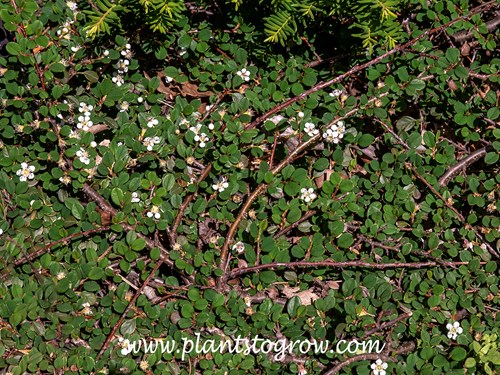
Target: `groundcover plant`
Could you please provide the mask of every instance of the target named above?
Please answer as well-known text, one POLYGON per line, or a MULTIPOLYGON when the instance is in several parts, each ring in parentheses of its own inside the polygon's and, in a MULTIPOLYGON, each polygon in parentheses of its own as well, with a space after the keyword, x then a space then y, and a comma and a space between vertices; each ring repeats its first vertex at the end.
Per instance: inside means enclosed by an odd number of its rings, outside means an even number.
POLYGON ((224 0, 216 1, 118 0, 66 1, 2 0, 0 40, 0 368, 3 374, 471 374, 495 374, 500 370, 499 215, 500 176, 499 1, 423 0, 224 0))

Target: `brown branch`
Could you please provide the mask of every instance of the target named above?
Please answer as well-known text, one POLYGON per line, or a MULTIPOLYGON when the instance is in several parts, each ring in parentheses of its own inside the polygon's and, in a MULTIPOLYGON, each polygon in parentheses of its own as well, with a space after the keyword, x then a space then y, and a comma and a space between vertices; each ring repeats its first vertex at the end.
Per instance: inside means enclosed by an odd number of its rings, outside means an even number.
POLYGON ((412 316, 412 311, 405 313, 390 321, 385 322, 381 324, 377 327, 368 331, 365 332, 363 338, 367 338, 369 336, 373 335, 373 334, 385 329, 391 327, 399 322, 404 320, 412 316))
MULTIPOLYGON (((455 34, 451 35, 451 37, 455 42, 460 43, 464 42, 469 39, 471 39, 474 35, 473 31, 468 31, 465 30, 458 32, 455 34)), ((489 21, 485 22, 488 32, 491 32, 497 28, 500 24, 500 15, 489 21)))
POLYGON ((408 150, 410 150, 411 149, 409 145, 400 138, 398 134, 393 131, 389 126, 380 120, 374 117, 374 118, 371 119, 374 120, 383 126, 385 130, 389 132, 390 134, 394 136, 398 143, 402 145, 408 150))
MULTIPOLYGON (((117 211, 98 193, 91 187, 86 183, 85 183, 82 189, 89 197, 91 199, 104 211, 112 216, 116 215, 117 211)), ((169 252, 163 245, 159 243, 155 243, 155 241, 139 232, 135 232, 138 238, 142 239, 146 242, 146 246, 148 249, 159 248, 161 252, 161 256, 162 262, 172 268, 175 268, 175 264, 169 257, 169 252)), ((117 224, 121 225, 124 230, 131 231, 135 231, 135 227, 125 222, 119 223, 117 224)), ((183 275, 183 277, 188 284, 194 282, 194 277, 191 275, 183 275)))
POLYGON ((454 177, 460 172, 465 169, 472 164, 484 157, 488 151, 494 149, 491 147, 484 147, 470 154, 448 169, 443 176, 441 176, 438 182, 440 187, 446 186, 450 180, 454 177))
MULTIPOLYGON (((226 273, 229 262, 228 258, 229 246, 240 223, 253 202, 266 188, 267 184, 263 183, 256 188, 256 189, 247 199, 235 220, 231 226, 221 251, 220 263, 219 267, 223 271, 223 275, 219 278, 218 285, 219 290, 224 284, 225 273, 226 273)), ((274 176, 282 170, 286 166, 295 160, 296 157, 306 150, 313 146, 322 139, 321 133, 318 133, 307 141, 299 145, 280 163, 273 169, 270 171, 274 176)), ((332 120, 326 127, 329 127, 346 118, 351 116, 362 109, 358 107, 346 112, 344 116, 332 120)), ((376 98, 374 97, 367 102, 367 106, 372 104, 379 98, 389 94, 385 93, 376 98)))
POLYGON ((297 227, 303 222, 315 214, 317 212, 314 210, 309 210, 296 222, 289 226, 285 228, 284 228, 274 235, 274 238, 277 238, 283 235, 289 231, 297 227))
MULTIPOLYGON (((442 200, 444 204, 454 212, 457 216, 460 222, 464 225, 468 225, 463 215, 438 192, 425 178, 420 175, 414 166, 409 163, 405 163, 405 166, 413 171, 417 178, 421 180, 438 198, 442 200)), ((471 229, 475 234, 483 243, 491 254, 495 256, 496 258, 500 258, 500 253, 494 249, 489 243, 485 241, 483 237, 475 228, 471 226, 471 229)))
POLYGON ((132 307, 139 296, 147 285, 151 280, 157 271, 163 263, 163 258, 160 258, 155 266, 144 282, 136 291, 132 299, 118 321, 114 326, 98 354, 96 359, 99 359, 108 347, 116 332, 118 330, 126 316, 132 307))
MULTIPOLYGON (((181 222, 183 214, 185 210, 194 197, 195 197, 196 193, 194 193, 187 196, 184 201, 181 205, 178 212, 176 217, 172 228, 170 232, 169 238, 172 246, 173 246, 176 240, 176 236, 177 230, 181 222)), ((198 185, 207 177, 210 172, 212 168, 212 164, 208 164, 203 170, 196 183, 198 185)))
MULTIPOLYGON (((242 268, 238 268, 231 271, 226 275, 226 279, 231 279, 244 274, 256 272, 268 269, 285 268, 289 269, 302 268, 343 268, 350 267, 365 268, 382 269, 405 268, 414 268, 418 269, 423 268, 439 266, 441 264, 435 261, 429 262, 419 262, 411 263, 405 262, 383 263, 378 263, 359 261, 344 261, 338 262, 330 260, 311 262, 307 261, 285 262, 277 262, 242 268)), ((444 262, 443 265, 450 267, 469 264, 469 262, 444 262)), ((486 262, 481 262, 481 264, 486 264, 486 262)))
POLYGON ((82 236, 87 236, 92 234, 109 230, 110 226, 105 226, 93 229, 82 232, 75 233, 56 241, 52 242, 20 259, 16 260, 14 263, 14 267, 18 267, 26 262, 29 262, 36 258, 40 256, 52 248, 62 243, 68 242, 74 238, 82 236))
POLYGON ((250 129, 255 127, 271 116, 281 111, 297 101, 305 99, 308 96, 313 93, 340 82, 346 78, 366 69, 371 66, 376 65, 386 58, 406 49, 426 37, 441 31, 458 22, 469 18, 476 14, 495 6, 496 1, 491 1, 472 9, 468 15, 459 17, 433 29, 428 30, 417 37, 363 64, 355 66, 348 71, 332 79, 325 82, 321 82, 313 87, 275 107, 258 118, 246 126, 245 129, 250 129))
POLYGON ((406 167, 412 170, 416 177, 426 185, 438 198, 442 200, 445 205, 455 213, 457 217, 461 222, 465 222, 465 219, 461 213, 451 204, 423 177, 411 163, 405 163, 406 167))

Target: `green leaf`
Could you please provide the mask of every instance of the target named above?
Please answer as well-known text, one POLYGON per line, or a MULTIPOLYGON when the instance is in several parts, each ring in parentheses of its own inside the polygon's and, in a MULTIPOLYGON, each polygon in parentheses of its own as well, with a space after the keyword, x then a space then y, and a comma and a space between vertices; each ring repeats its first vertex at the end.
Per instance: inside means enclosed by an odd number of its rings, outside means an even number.
POLYGON ((142 238, 136 238, 131 244, 131 249, 135 251, 139 251, 145 248, 146 246, 146 241, 142 238))
POLYGON ((291 318, 295 318, 297 313, 297 309, 300 305, 301 307, 301 301, 299 297, 298 296, 294 296, 288 300, 287 305, 287 311, 291 318))
POLYGON ((114 204, 115 204, 118 206, 122 206, 124 202, 124 195, 123 191, 119 188, 113 188, 111 194, 111 198, 114 204))
POLYGON ((455 347, 451 352, 451 358, 456 361, 461 361, 466 358, 467 354, 466 350, 464 348, 460 347, 455 347))
POLYGON ((338 246, 342 248, 348 248, 354 243, 354 239, 352 235, 353 234, 348 233, 344 233, 338 238, 337 242, 338 246))
POLYGON ((92 280, 99 280, 103 278, 104 278, 105 275, 102 269, 98 267, 93 267, 89 273, 88 278, 92 280))

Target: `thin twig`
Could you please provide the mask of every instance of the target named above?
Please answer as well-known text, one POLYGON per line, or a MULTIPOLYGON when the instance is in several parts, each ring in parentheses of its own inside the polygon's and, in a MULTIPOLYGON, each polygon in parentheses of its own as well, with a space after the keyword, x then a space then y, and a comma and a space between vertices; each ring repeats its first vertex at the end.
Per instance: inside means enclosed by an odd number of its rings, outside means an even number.
MULTIPOLYGON (((182 219, 185 210, 194 197, 195 197, 196 193, 194 193, 187 196, 184 201, 181 205, 178 212, 171 230, 170 233, 170 238, 171 246, 173 246, 176 240, 177 234, 176 236, 177 231, 182 219)), ((197 186, 207 177, 210 172, 212 168, 211 163, 205 167, 203 171, 197 180, 197 186)))
MULTIPOLYGON (((226 279, 231 279, 244 274, 256 272, 263 270, 282 268, 290 269, 299 268, 344 268, 351 267, 381 269, 406 268, 416 268, 416 269, 439 266, 441 264, 433 261, 431 262, 405 262, 383 263, 378 263, 359 261, 344 261, 338 262, 330 260, 321 261, 311 262, 307 261, 285 262, 268 263, 249 267, 235 269, 227 273, 226 279)), ((469 262, 445 262, 442 264, 448 267, 470 264, 469 262)), ((481 262, 481 264, 485 264, 488 262, 481 262)))
POLYGON ((144 289, 151 280, 157 271, 163 263, 163 259, 160 258, 155 266, 144 282, 136 291, 132 299, 118 321, 114 326, 111 332, 108 336, 97 356, 97 359, 99 359, 108 347, 116 332, 121 325, 125 318, 137 299, 140 295, 144 289))
POLYGON ((296 222, 289 226, 284 228, 274 235, 274 238, 277 238, 283 235, 289 231, 297 227, 303 222, 315 214, 317 212, 314 210, 309 210, 296 222))
MULTIPOLYGON (((409 163, 405 163, 405 166, 413 171, 417 178, 421 180, 438 198, 442 200, 444 204, 454 212, 461 223, 465 225, 468 225, 463 215, 438 192, 425 178, 420 175, 414 166, 409 163)), ((500 254, 487 242, 484 239, 482 235, 478 232, 476 228, 470 226, 471 229, 475 234, 482 242, 485 245, 489 252, 497 258, 500 258, 500 254)))
POLYGON ((484 157, 488 151, 494 149, 491 147, 484 147, 470 154, 448 169, 443 176, 441 176, 438 182, 440 187, 446 186, 451 179, 455 176, 461 171, 465 169, 472 164, 484 157))

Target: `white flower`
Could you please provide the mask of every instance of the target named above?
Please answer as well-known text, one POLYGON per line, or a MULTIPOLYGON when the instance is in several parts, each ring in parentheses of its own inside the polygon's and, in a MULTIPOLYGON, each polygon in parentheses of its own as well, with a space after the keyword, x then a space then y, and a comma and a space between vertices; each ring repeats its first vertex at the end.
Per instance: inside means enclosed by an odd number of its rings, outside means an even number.
POLYGON ((65 272, 59 272, 56 276, 57 279, 60 280, 64 279, 66 275, 65 272))
POLYGON ((76 156, 79 158, 80 162, 87 165, 90 164, 90 161, 88 152, 82 148, 76 152, 76 156))
POLYGON ((315 193, 313 188, 305 189, 307 188, 302 188, 301 191, 301 199, 308 203, 314 200, 317 196, 315 193))
POLYGON ((77 45, 70 47, 71 51, 74 53, 78 52, 81 48, 81 45, 77 44, 77 45))
POLYGON ((93 148, 97 147, 97 143, 95 141, 91 141, 90 146, 93 148))
POLYGON ((128 111, 128 110, 130 106, 130 104, 126 101, 124 101, 119 104, 119 108, 120 112, 124 112, 128 111))
POLYGON ((244 81, 248 82, 250 79, 250 74, 251 74, 246 68, 242 68, 244 69, 239 70, 236 74, 244 81))
POLYGON ((173 78, 169 76, 165 76, 165 80, 167 83, 171 83, 173 80, 173 78))
POLYGON ((151 218, 153 217, 156 219, 160 219, 161 215, 161 208, 157 206, 152 206, 149 212, 147 212, 147 217, 151 218))
POLYGON ((215 127, 213 123, 209 123, 208 126, 209 130, 214 130, 215 127))
POLYGON ((90 120, 90 116, 84 115, 86 116, 79 116, 78 119, 77 128, 82 130, 87 131, 93 126, 93 122, 90 120))
POLYGON ((82 306, 82 313, 85 315, 92 315, 92 311, 90 307, 90 304, 88 303, 84 303, 82 306))
POLYGON ((68 136, 70 137, 68 138, 73 138, 80 139, 80 135, 75 131, 74 130, 70 130, 70 132, 68 136))
POLYGON ((132 201, 132 203, 136 203, 140 202, 140 198, 138 193, 137 192, 133 192, 132 195, 131 203, 132 201))
POLYGON ((205 109, 206 112, 209 112, 213 107, 213 105, 207 105, 205 109))
POLYGON ((76 2, 71 1, 67 1, 66 4, 66 5, 70 10, 74 12, 78 10, 78 7, 76 2))
POLYGON ((240 254, 244 252, 245 248, 245 247, 244 243, 240 241, 233 245, 232 249, 238 253, 240 254))
POLYGON ((21 164, 21 169, 19 169, 16 173, 18 177, 19 175, 19 180, 24 182, 28 179, 30 179, 30 180, 34 178, 34 175, 35 167, 24 162, 22 163, 21 164))
POLYGON ((345 133, 345 126, 343 121, 338 121, 336 124, 331 126, 332 129, 337 131, 342 134, 345 133))
POLYGON ((453 323, 448 323, 446 327, 448 330, 449 331, 447 335, 450 339, 456 340, 457 336, 463 332, 463 330, 460 326, 460 323, 456 321, 452 324, 453 323))
POLYGON ((214 178, 214 183, 212 186, 212 187, 215 191, 222 192, 227 188, 228 188, 229 185, 226 178, 224 177, 219 177, 216 181, 214 178))
POLYGON ((120 352, 122 355, 126 355, 130 353, 131 352, 133 348, 128 339, 119 338, 119 341, 120 345, 122 348, 120 352))
POLYGON ((303 118, 305 116, 304 112, 300 111, 299 111, 297 115, 299 118, 303 118))
POLYGON ((70 176, 69 176, 66 175, 61 177, 60 176, 59 181, 65 185, 69 185, 70 184, 72 180, 70 176))
POLYGON ((337 89, 333 90, 330 94, 329 92, 329 96, 334 97, 338 97, 342 95, 343 91, 339 89, 337 89))
POLYGON ((153 128, 155 126, 159 124, 159 122, 156 118, 150 117, 148 119, 147 125, 149 128, 153 128))
POLYGON ((116 67, 119 74, 123 74, 127 72, 128 72, 128 67, 130 63, 129 60, 125 59, 120 59, 117 64, 116 67))
POLYGON ((133 52, 131 50, 131 46, 128 42, 125 46, 125 48, 121 51, 121 55, 127 59, 131 59, 133 56, 133 52))
POLYGON ((122 76, 120 74, 114 73, 113 72, 113 76, 112 81, 118 86, 122 86, 120 85, 124 84, 124 80, 122 76))
POLYGON ((147 149, 148 151, 152 151, 154 146, 157 144, 159 144, 161 140, 159 140, 161 139, 157 136, 153 137, 147 137, 143 140, 143 144, 147 149))
POLYGON ((315 124, 308 122, 305 125, 304 131, 307 132, 305 133, 311 137, 319 133, 319 131, 320 130, 316 129, 315 124))
MULTIPOLYGON (((199 122, 196 126, 196 127, 193 126, 188 129, 193 132, 196 135, 198 135, 200 132, 202 126, 199 122)), ((182 119, 181 121, 181 125, 183 123, 182 119)), ((183 120, 187 122, 187 120, 184 120, 183 118, 183 120)))
POLYGON ((201 134, 195 136, 194 139, 195 141, 200 142, 199 145, 202 148, 204 148, 206 144, 209 140, 209 138, 205 133, 201 133, 201 134))
POLYGON ((139 96, 137 99, 137 101, 138 103, 142 103, 144 100, 142 96, 139 96))
POLYGON ((326 141, 331 142, 336 144, 340 142, 344 135, 345 129, 343 122, 339 121, 337 125, 333 125, 323 133, 323 137, 326 141))
POLYGON ((90 116, 91 114, 92 109, 93 111, 93 106, 85 103, 84 102, 80 102, 79 107, 79 111, 81 114, 82 112, 84 116, 90 116))
POLYGON ((141 361, 139 365, 140 369, 144 371, 148 370, 149 366, 149 363, 147 361, 143 360, 144 361, 141 361))
POLYGON ((109 50, 104 50, 103 53, 104 58, 105 57, 109 56, 109 50))
POLYGON ((371 369, 373 370, 373 374, 376 375, 386 375, 386 370, 388 366, 387 363, 383 362, 381 359, 377 359, 377 361, 371 365, 371 369))
POLYGON ((3 233, 3 229, 1 227, 0 229, 0 235, 4 234, 3 233))

